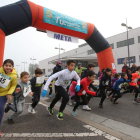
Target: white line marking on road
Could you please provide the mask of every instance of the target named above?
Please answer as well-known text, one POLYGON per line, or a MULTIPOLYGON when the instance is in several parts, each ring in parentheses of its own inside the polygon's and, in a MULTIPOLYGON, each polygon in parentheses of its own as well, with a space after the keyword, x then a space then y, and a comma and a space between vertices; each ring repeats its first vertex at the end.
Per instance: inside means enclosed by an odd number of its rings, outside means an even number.
POLYGON ((111 140, 122 140, 120 139, 115 137, 100 130, 96 128, 89 125, 84 125, 84 127, 92 131, 99 136, 104 136, 106 139, 111 140))

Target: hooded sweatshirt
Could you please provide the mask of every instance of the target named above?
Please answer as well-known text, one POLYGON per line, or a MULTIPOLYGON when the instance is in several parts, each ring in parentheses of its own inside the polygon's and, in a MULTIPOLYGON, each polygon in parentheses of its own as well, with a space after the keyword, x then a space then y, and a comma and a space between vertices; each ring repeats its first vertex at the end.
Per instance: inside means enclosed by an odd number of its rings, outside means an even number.
POLYGON ((14 91, 17 85, 17 73, 15 69, 13 67, 13 70, 9 73, 5 73, 4 69, 3 68, 2 66, 0 69, 0 73, 5 75, 11 78, 11 79, 7 87, 5 88, 4 88, 0 86, 0 96, 7 96, 9 93, 11 96, 14 91))

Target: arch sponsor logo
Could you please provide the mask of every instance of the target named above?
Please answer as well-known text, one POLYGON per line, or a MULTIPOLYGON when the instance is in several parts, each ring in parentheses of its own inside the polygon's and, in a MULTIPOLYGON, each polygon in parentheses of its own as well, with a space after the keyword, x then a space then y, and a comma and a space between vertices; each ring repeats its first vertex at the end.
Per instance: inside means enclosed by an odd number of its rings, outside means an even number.
POLYGON ((87 23, 83 21, 73 18, 63 14, 57 12, 49 9, 48 8, 44 8, 43 22, 57 26, 72 30, 87 34, 87 23))

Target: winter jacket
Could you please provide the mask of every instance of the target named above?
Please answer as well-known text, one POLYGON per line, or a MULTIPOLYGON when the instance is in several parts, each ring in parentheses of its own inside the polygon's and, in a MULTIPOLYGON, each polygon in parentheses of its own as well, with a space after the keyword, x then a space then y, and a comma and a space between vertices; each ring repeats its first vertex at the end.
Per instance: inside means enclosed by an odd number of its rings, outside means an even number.
POLYGON ((81 69, 78 68, 78 65, 75 69, 76 73, 77 73, 81 74, 83 70, 87 69, 85 67, 81 67, 81 69))
POLYGON ((130 68, 127 66, 123 66, 122 68, 122 72, 126 72, 126 69, 130 68))
POLYGON ((63 68, 63 67, 58 65, 58 64, 54 67, 53 71, 53 75, 54 74, 64 69, 63 68))
POLYGON ((11 79, 7 87, 6 88, 0 87, 0 96, 5 96, 9 94, 10 94, 11 96, 14 91, 17 85, 17 73, 15 69, 13 67, 13 70, 9 73, 6 74, 2 66, 0 69, 0 74, 3 74, 11 78, 11 79))
POLYGON ((108 76, 106 73, 102 75, 104 76, 101 77, 100 85, 99 83, 99 88, 100 90, 104 90, 108 87, 109 88, 111 88, 111 76, 108 76))

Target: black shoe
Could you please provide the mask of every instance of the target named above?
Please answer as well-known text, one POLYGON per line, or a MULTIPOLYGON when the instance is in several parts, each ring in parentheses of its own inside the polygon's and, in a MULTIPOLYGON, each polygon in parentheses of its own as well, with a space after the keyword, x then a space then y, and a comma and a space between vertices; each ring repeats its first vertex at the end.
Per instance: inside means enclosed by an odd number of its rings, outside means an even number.
POLYGON ((5 108, 5 113, 7 113, 10 109, 9 105, 11 105, 11 103, 8 103, 6 107, 5 108))
POLYGON ((14 124, 14 123, 13 119, 7 119, 8 124, 14 124))
POLYGON ((103 104, 100 103, 99 106, 99 108, 103 108, 103 104))

